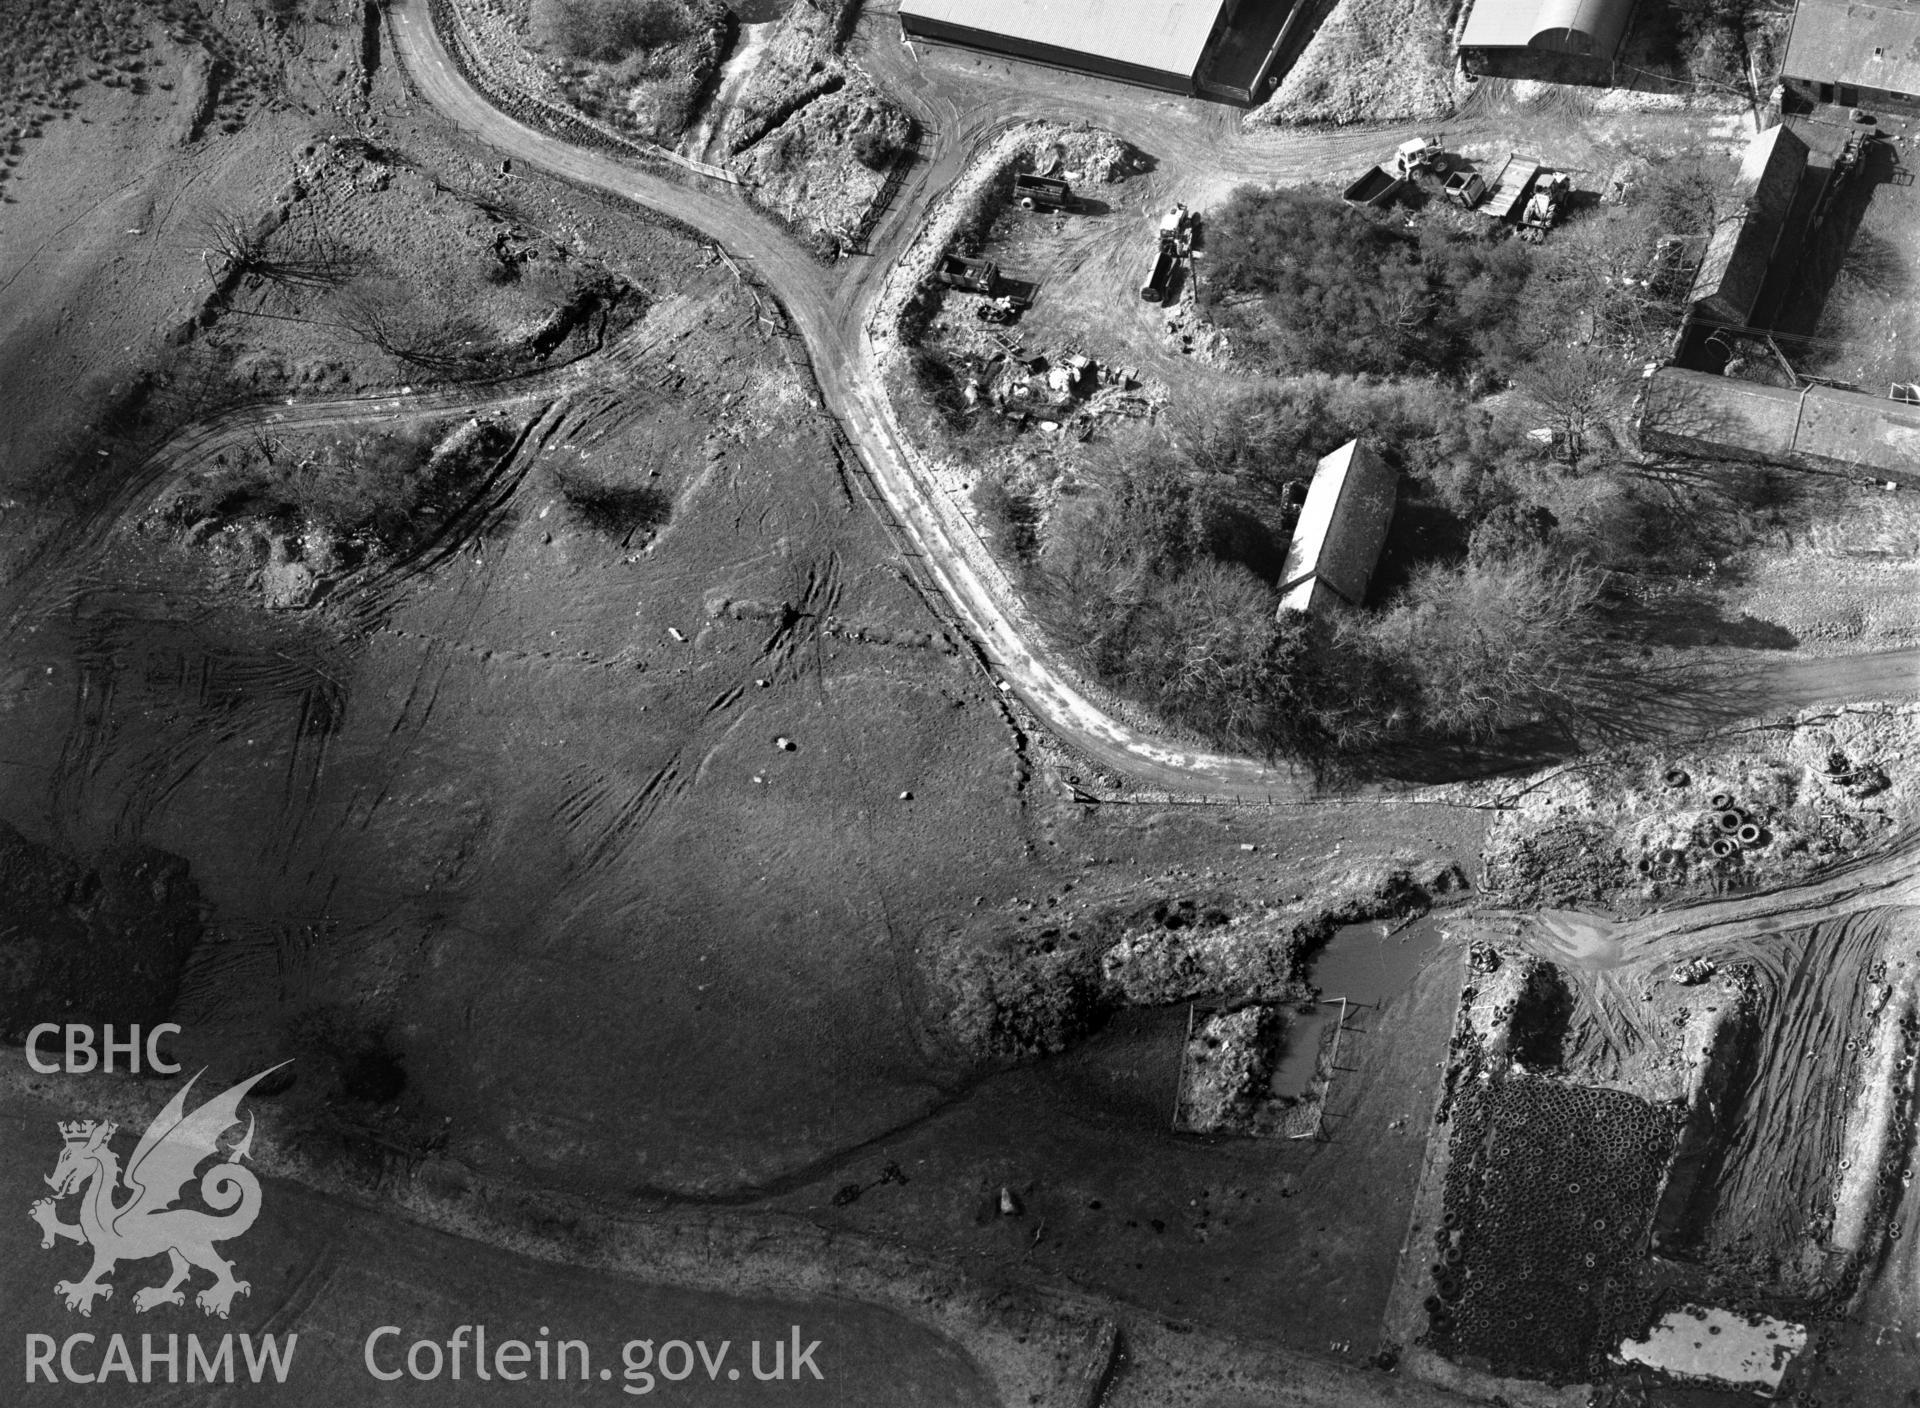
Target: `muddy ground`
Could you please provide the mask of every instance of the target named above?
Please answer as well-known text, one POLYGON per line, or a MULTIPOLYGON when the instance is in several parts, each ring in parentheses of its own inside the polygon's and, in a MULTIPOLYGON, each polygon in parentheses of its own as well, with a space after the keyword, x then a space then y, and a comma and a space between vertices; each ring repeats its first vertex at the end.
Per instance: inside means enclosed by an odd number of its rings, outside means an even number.
POLYGON ((924 912, 926 890, 999 892, 1016 883, 1023 837, 994 820, 1019 804, 1019 751, 982 675, 885 561, 884 529, 853 497, 784 343, 760 341, 754 297, 682 246, 688 291, 648 317, 658 349, 624 380, 542 408, 511 493, 431 575, 403 562, 297 620, 257 620, 169 590, 165 562, 113 544, 72 609, 39 620, 19 655, 34 685, 13 707, 19 735, 65 739, 8 771, 10 803, 68 838, 135 832, 188 856, 222 916, 183 1002, 199 1027, 255 1025, 268 1045, 291 1008, 343 1001, 396 1028, 418 1091, 503 1159, 590 1176, 610 1191, 723 1189, 758 1182, 920 1111, 939 1085, 914 1048, 911 940, 889 917, 924 912), (643 551, 578 520, 555 487, 554 470, 585 461, 655 486, 673 505, 666 525, 643 551), (847 994, 825 1015, 813 991, 823 981, 847 994))
POLYGON ((836 1209, 824 1187, 783 1204, 838 1225, 905 1237, 999 1276, 1060 1278, 1217 1336, 1268 1339, 1359 1365, 1376 1353, 1391 1263, 1401 1247, 1439 1073, 1431 1053, 1443 1046, 1456 983, 1458 951, 1443 951, 1407 994, 1384 1008, 1352 1015, 1328 1107, 1326 1142, 1177 1135, 1170 1126, 1187 1008, 1125 1014, 1077 1049, 1038 1067, 995 1076, 918 1128, 881 1142, 846 1167, 844 1181, 866 1185, 858 1199, 836 1209), (1021 1201, 1019 1216, 998 1216, 996 1196, 1003 1184, 1021 1201), (906 1175, 905 1182, 877 1182, 889 1163, 906 1175))

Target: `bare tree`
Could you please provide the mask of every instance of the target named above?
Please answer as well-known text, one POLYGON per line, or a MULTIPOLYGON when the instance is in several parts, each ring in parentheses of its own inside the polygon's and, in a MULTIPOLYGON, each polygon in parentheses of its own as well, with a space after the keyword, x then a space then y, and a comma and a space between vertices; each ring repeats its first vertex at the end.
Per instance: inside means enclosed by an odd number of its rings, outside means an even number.
POLYGON ((1615 356, 1591 347, 1550 344, 1542 348, 1515 377, 1515 384, 1531 405, 1550 420, 1559 456, 1570 464, 1578 464, 1587 451, 1594 431, 1619 410, 1625 396, 1623 371, 1615 356))
POLYGON ((428 307, 395 281, 363 275, 346 284, 334 299, 339 325, 398 360, 427 369, 444 372, 464 369, 486 358, 495 349, 489 331, 475 319, 443 301, 428 307))
POLYGON ((1594 610, 1602 584, 1602 574, 1583 563, 1557 561, 1546 548, 1528 548, 1505 558, 1487 555, 1456 564, 1430 564, 1418 572, 1405 594, 1371 631, 1383 649, 1408 663, 1417 685, 1419 721, 1423 730, 1439 736, 1484 738, 1534 716, 1556 714, 1576 708, 1595 668, 1594 610))
POLYGON ((216 284, 250 274, 278 284, 324 287, 343 283, 353 272, 354 260, 340 240, 310 216, 292 223, 270 217, 253 217, 225 205, 212 205, 203 210, 190 229, 216 284))
POLYGON ((202 257, 216 282, 256 271, 264 257, 266 237, 261 221, 226 205, 210 205, 201 211, 190 228, 194 241, 201 246, 202 257))

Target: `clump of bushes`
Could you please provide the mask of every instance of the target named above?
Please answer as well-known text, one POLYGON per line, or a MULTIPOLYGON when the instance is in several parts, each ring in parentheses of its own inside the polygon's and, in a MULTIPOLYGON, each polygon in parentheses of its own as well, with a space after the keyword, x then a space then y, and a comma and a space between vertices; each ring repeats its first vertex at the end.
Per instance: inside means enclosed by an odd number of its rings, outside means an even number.
POLYGON ((679 0, 549 0, 550 30, 554 43, 567 57, 600 62, 618 62, 641 50, 650 49, 686 38, 697 26, 690 8, 679 0))
POLYGON ((627 482, 574 467, 552 471, 566 505, 580 523, 609 537, 624 539, 666 524, 672 512, 672 498, 664 489, 647 482, 627 482))
POLYGON ((545 44, 574 62, 560 79, 569 100, 590 114, 656 141, 673 141, 687 128, 700 97, 713 81, 734 26, 732 15, 718 0, 547 0, 543 26, 545 44))
POLYGON ((857 160, 872 170, 884 172, 913 140, 913 124, 911 117, 895 105, 877 96, 862 105, 857 116, 861 124, 852 137, 850 146, 857 160))
POLYGON ((1529 277, 1529 249, 1435 222, 1415 232, 1364 215, 1321 191, 1244 186, 1208 222, 1209 278, 1201 284, 1201 306, 1273 370, 1390 374, 1459 370, 1512 340, 1518 295, 1529 277))
POLYGON ((308 1084, 326 1092, 334 1099, 364 1106, 384 1106, 398 1099, 407 1087, 404 1061, 385 1026, 340 1006, 326 1005, 304 1011, 292 1020, 285 1038, 286 1055, 306 1071, 308 1084))
POLYGON ((333 439, 296 448, 261 438, 233 458, 187 480, 162 507, 162 517, 181 528, 211 521, 221 524, 252 522, 275 534, 311 528, 350 555, 406 549, 443 506, 512 443, 510 428, 499 423, 470 421, 450 432, 425 426, 333 439))
MULTIPOLYGON (((1440 385, 1317 375, 1240 386, 1177 409, 1166 438, 1090 447, 1086 487, 1054 504, 1043 539, 1020 566, 1055 638, 1101 681, 1220 746, 1327 761, 1429 739, 1483 740, 1506 728, 1577 711, 1622 664, 1603 648, 1605 565, 1645 563, 1672 511, 1668 485, 1583 474, 1554 459, 1554 452, 1440 385), (1277 583, 1306 484, 1320 456, 1361 434, 1402 470, 1400 500, 1371 608, 1305 617, 1280 611, 1277 583), (1598 485, 1610 484, 1646 514, 1613 511, 1598 485)), ((983 519, 1009 489, 975 489, 983 519)), ((1011 525, 1018 505, 998 510, 1011 525)))
POLYGON ((1778 74, 1776 45, 1783 36, 1788 11, 1753 0, 1675 0, 1672 12, 1680 56, 1689 77, 1700 83, 1737 89, 1751 96, 1764 96, 1765 86, 1778 74))
POLYGON ((343 535, 365 532, 384 540, 397 536, 402 524, 425 497, 432 484, 427 470, 432 447, 428 433, 419 430, 328 442, 315 454, 272 476, 261 488, 282 495, 288 508, 301 517, 321 523, 343 535))

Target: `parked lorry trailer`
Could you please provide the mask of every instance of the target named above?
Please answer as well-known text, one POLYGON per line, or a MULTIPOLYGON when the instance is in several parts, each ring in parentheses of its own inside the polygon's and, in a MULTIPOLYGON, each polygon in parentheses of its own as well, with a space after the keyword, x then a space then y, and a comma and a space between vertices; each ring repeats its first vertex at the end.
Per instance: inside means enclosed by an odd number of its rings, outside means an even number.
POLYGON ((1346 188, 1344 198, 1349 204, 1360 208, 1377 207, 1385 204, 1407 184, 1435 167, 1441 155, 1441 146, 1438 137, 1415 137, 1401 144, 1389 161, 1372 167, 1346 188))
POLYGON ((1520 157, 1517 153, 1511 153, 1487 189, 1487 194, 1477 207, 1480 213, 1494 220, 1506 220, 1512 218, 1526 198, 1541 168, 1541 163, 1536 159, 1520 157))
POLYGON ((1447 178, 1443 188, 1443 193, 1447 199, 1466 210, 1473 210, 1487 195, 1488 187, 1484 177, 1474 171, 1456 171, 1447 178))
POLYGON ((1060 211, 1072 206, 1072 197, 1069 183, 1063 179, 1019 173, 1014 176, 1013 195, 1020 208, 1031 211, 1060 211))
POLYGON ((1184 204, 1176 204, 1162 217, 1156 234, 1155 251, 1146 279, 1140 287, 1140 295, 1144 302, 1157 303, 1163 302, 1170 288, 1172 277, 1180 259, 1190 253, 1192 246, 1194 216, 1184 204))
POLYGON ((999 277, 997 265, 991 260, 970 258, 949 253, 942 255, 934 275, 941 284, 966 291, 992 295, 999 277))
POLYGON ((1173 271, 1178 262, 1179 256, 1178 246, 1171 240, 1162 238, 1156 241, 1156 251, 1149 268, 1148 276, 1141 286, 1140 295, 1144 302, 1157 304, 1164 301, 1170 286, 1173 271))
POLYGON ((1374 165, 1344 190, 1343 197, 1347 203, 1358 208, 1378 207, 1385 204, 1407 184, 1407 178, 1396 174, 1385 165, 1374 165))
POLYGON ((934 271, 935 280, 945 286, 986 296, 987 301, 975 309, 978 316, 991 322, 1013 322, 1022 311, 1032 306, 1038 290, 1037 284, 1006 275, 994 261, 957 255, 949 253, 942 256, 934 271))

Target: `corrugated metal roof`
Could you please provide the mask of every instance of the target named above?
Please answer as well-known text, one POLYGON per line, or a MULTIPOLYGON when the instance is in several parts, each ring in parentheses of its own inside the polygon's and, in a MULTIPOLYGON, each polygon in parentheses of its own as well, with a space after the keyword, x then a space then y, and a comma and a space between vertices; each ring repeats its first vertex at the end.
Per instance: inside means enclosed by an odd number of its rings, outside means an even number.
POLYGON ((901 0, 899 13, 903 19, 917 18, 990 32, 1011 39, 1049 46, 1190 77, 1197 69, 1222 7, 1223 0, 901 0))
POLYGON ((1642 441, 1652 448, 1707 455, 1759 459, 1786 465, 1858 471, 1909 484, 1920 483, 1920 407, 1855 391, 1816 385, 1802 390, 1771 387, 1667 366, 1651 377, 1642 419, 1642 441))
POLYGON ((1395 503, 1398 474, 1371 449, 1354 439, 1320 460, 1291 539, 1280 582, 1283 608, 1309 611, 1326 602, 1328 592, 1355 605, 1361 602, 1382 548, 1395 503))
POLYGON ((1783 76, 1815 83, 1833 83, 1866 87, 1920 97, 1920 6, 1838 3, 1834 0, 1802 0, 1795 17, 1782 70, 1783 76))
POLYGON ((1737 188, 1743 206, 1717 223, 1694 282, 1691 297, 1707 315, 1731 325, 1745 325, 1752 314, 1807 164, 1808 150, 1806 142, 1781 125, 1755 135, 1745 152, 1737 188))
POLYGON ((1816 388, 1803 414, 1793 449, 1795 455, 1817 463, 1854 466, 1872 471, 1878 477, 1913 482, 1920 477, 1920 407, 1877 396, 1831 388, 1816 388))
POLYGON ((1673 367, 1663 367, 1649 380, 1641 421, 1642 440, 1651 448, 1710 455, 1719 448, 1733 458, 1757 458, 1787 461, 1794 438, 1796 421, 1802 410, 1802 392, 1673 367))
POLYGON ((1625 32, 1634 0, 1475 0, 1459 42, 1461 48, 1523 48, 1611 59, 1625 32))

